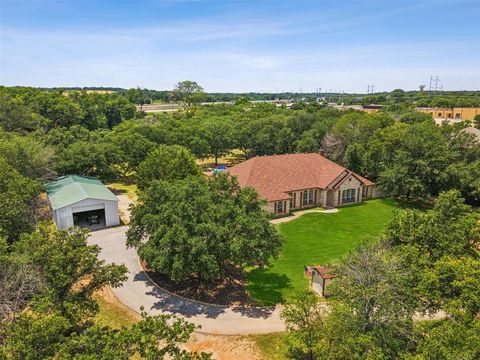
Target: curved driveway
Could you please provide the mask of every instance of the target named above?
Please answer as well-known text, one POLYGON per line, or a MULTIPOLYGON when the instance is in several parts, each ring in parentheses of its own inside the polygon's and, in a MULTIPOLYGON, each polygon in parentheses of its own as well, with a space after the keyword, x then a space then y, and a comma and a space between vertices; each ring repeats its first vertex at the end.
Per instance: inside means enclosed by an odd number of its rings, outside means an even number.
POLYGON ((200 332, 213 334, 236 335, 257 334, 284 331, 285 327, 279 315, 281 310, 279 306, 275 308, 235 308, 201 303, 176 296, 163 290, 152 283, 138 264, 138 257, 135 249, 126 249, 125 242, 127 226, 123 226, 92 232, 88 243, 101 246, 100 258, 108 263, 125 264, 129 271, 128 278, 121 288, 112 289, 120 301, 138 313, 142 305, 146 312, 152 315, 163 314, 173 314, 184 317, 188 321, 201 326, 200 332))

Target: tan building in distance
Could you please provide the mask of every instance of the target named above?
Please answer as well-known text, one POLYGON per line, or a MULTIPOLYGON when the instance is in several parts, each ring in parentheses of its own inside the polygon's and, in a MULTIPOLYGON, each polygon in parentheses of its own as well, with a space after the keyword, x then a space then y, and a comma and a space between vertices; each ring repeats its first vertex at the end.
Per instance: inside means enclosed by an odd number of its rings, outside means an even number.
POLYGON ((444 108, 440 108, 422 107, 417 109, 417 111, 430 114, 435 118, 453 119, 470 120, 474 120, 475 116, 480 114, 480 107, 466 107, 444 108))

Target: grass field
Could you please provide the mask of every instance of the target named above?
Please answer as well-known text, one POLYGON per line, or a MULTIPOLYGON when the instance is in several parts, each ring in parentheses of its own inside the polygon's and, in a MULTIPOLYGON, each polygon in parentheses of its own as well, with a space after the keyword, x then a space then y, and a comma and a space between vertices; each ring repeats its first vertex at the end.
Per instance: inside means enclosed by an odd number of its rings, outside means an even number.
MULTIPOLYGON (((230 153, 222 157, 218 158, 218 164, 220 165, 221 164, 226 165, 230 167, 239 163, 245 161, 245 155, 238 149, 234 149, 230 151, 230 153)), ((198 159, 197 159, 196 163, 200 166, 204 166, 215 167, 214 157, 210 157, 212 158, 198 159)))
POLYGON ((305 265, 315 265, 331 263, 345 255, 361 243, 372 241, 379 238, 392 216, 394 211, 400 205, 393 199, 376 199, 339 209, 338 213, 314 213, 306 214, 292 221, 279 224, 279 230, 283 234, 285 241, 279 258, 272 261, 271 266, 264 269, 253 268, 248 275, 248 290, 250 294, 259 304, 268 305, 280 303, 297 291, 307 289, 308 283, 303 271, 305 265))
POLYGON ((120 183, 111 183, 107 185, 110 189, 114 190, 114 192, 127 195, 131 201, 136 201, 137 197, 137 186, 134 184, 128 185, 120 183))

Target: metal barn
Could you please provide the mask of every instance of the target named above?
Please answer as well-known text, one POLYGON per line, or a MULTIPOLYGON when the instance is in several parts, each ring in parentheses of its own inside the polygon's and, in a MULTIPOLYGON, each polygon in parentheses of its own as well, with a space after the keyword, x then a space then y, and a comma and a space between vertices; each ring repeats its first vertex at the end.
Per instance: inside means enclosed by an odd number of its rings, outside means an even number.
POLYGON ((45 185, 54 221, 58 227, 63 229, 75 226, 86 227, 93 230, 120 224, 118 204, 118 200, 114 194, 100 181, 93 177, 74 175, 61 177, 45 185))

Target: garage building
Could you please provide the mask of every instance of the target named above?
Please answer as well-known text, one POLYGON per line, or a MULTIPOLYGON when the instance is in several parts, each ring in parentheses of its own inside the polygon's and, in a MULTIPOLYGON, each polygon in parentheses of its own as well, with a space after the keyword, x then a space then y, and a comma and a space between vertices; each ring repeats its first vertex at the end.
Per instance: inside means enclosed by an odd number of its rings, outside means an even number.
POLYGON ((93 177, 74 175, 60 177, 60 178, 45 185, 54 221, 58 227, 64 229, 75 225, 92 229, 92 230, 111 226, 119 225, 120 223, 118 204, 118 200, 114 194, 100 181, 93 177))

